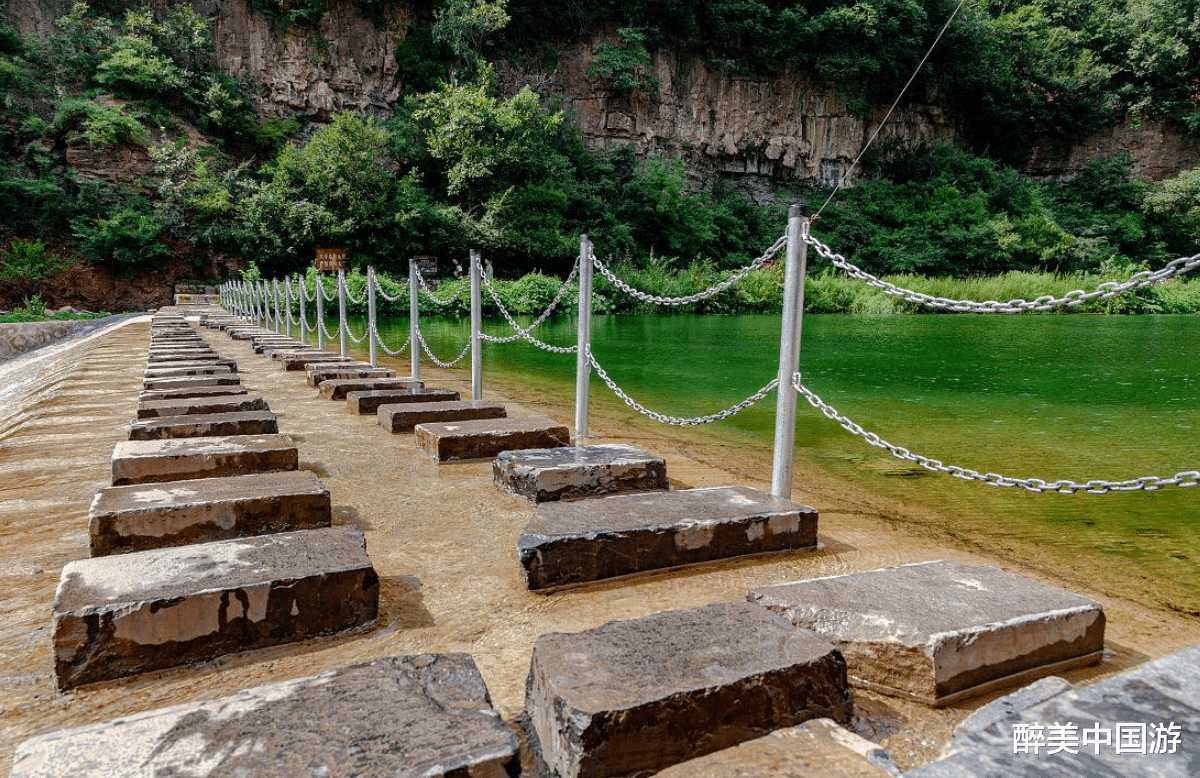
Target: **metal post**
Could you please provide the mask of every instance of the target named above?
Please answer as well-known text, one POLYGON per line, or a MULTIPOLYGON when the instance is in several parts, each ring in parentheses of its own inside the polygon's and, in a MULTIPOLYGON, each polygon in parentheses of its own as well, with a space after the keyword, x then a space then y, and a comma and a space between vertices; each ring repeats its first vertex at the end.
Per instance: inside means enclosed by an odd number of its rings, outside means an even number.
POLYGON ((369 266, 367 270, 368 314, 368 324, 367 335, 369 342, 369 361, 373 367, 378 366, 378 358, 376 336, 376 307, 375 284, 375 274, 373 268, 369 266))
POLYGON ((346 286, 344 270, 339 269, 337 277, 338 289, 339 319, 339 331, 340 351, 341 357, 346 357, 348 352, 347 336, 348 330, 346 307, 346 286))
POLYGON ((477 401, 482 400, 482 375, 481 330, 481 287, 482 265, 479 251, 473 249, 470 253, 470 289, 471 323, 470 345, 471 351, 472 400, 477 401))
POLYGON ((779 365, 776 418, 771 495, 785 500, 791 496, 794 465, 795 431, 798 396, 792 385, 793 376, 799 369, 807 248, 811 211, 803 205, 793 205, 789 210, 779 365))
POLYGON ((588 412, 591 366, 590 360, 592 283, 591 243, 586 234, 580 236, 578 312, 577 347, 577 369, 575 423, 575 446, 582 446, 588 435, 588 412))
POLYGON ((273 298, 275 309, 275 324, 274 328, 276 332, 283 333, 283 326, 281 322, 282 316, 280 308, 280 285, 278 279, 272 279, 271 284, 272 286, 273 298))
POLYGON ((306 343, 306 331, 307 327, 306 322, 305 298, 306 294, 306 279, 304 275, 298 274, 297 279, 299 299, 299 340, 306 343))
POLYGON ((315 290, 315 295, 317 304, 316 319, 317 345, 319 349, 324 349, 325 343, 324 310, 323 275, 319 270, 316 275, 315 290))
POLYGON ((410 258, 409 282, 410 300, 410 375, 414 381, 419 380, 420 348, 418 336, 419 318, 418 284, 418 272, 415 258, 410 258))
POLYGON ((290 338, 293 334, 292 301, 292 288, 290 276, 285 276, 284 281, 285 316, 286 336, 290 338))

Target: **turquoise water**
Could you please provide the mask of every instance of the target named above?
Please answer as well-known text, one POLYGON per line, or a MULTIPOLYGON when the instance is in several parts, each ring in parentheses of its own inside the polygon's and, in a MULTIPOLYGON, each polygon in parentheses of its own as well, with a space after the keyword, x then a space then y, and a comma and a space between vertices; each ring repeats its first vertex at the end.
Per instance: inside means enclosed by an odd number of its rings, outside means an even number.
MULTIPOLYGON (((806 386, 853 420, 891 442, 949 464, 1016 477, 1120 480, 1200 469, 1200 317, 1192 316, 807 316, 804 321, 801 369, 806 386)), ((797 470, 819 471, 820 477, 900 507, 903 516, 1065 577, 1085 580, 1111 593, 1200 614, 1200 488, 1102 495, 1037 494, 964 481, 922 470, 866 444, 802 401, 797 426, 797 470)), ((772 379, 778 367, 779 319, 772 316, 606 316, 593 320, 593 352, 612 378, 633 397, 657 412, 686 417, 711 413, 742 400, 772 379)), ((574 356, 551 354, 522 343, 485 346, 484 377, 531 378, 547 392, 568 397, 574 392, 574 356)), ((703 433, 735 444, 769 478, 775 394, 743 414, 704 429, 703 433)), ((453 358, 468 340, 466 321, 422 320, 428 342, 441 359, 453 358)), ((549 343, 572 345, 575 321, 565 317, 545 325, 535 334, 549 343)), ((594 407, 611 407, 611 392, 593 377, 594 407)), ((387 341, 394 347, 406 338, 407 321, 396 320, 387 341)), ((506 334, 504 322, 488 322, 486 332, 506 334)))

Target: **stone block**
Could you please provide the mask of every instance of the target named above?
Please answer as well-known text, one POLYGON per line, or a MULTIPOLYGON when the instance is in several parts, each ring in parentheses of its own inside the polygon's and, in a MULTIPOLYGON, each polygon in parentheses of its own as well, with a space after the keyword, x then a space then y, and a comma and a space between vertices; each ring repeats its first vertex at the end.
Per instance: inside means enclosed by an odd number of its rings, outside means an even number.
POLYGON ((391 378, 396 377, 396 372, 390 368, 372 367, 367 363, 360 367, 343 367, 317 368, 309 367, 306 380, 310 386, 317 387, 326 380, 345 379, 358 379, 391 378))
POLYGON ((505 406, 499 403, 483 401, 444 401, 440 402, 421 402, 385 404, 377 408, 378 424, 392 433, 411 433, 417 424, 427 423, 502 418, 506 416, 505 406))
POLYGON ((386 389, 410 392, 425 389, 424 381, 403 377, 393 378, 359 379, 334 379, 323 381, 318 385, 319 397, 335 400, 343 400, 350 391, 365 391, 386 389))
POLYGON ((853 707, 843 658, 834 647, 811 632, 794 628, 786 619, 744 603, 724 603, 610 623, 576 634, 553 633, 540 636, 535 644, 526 689, 526 705, 546 763, 562 778, 599 778, 648 775, 676 763, 717 751, 821 716, 847 722, 853 707))
POLYGON ((437 388, 414 390, 372 390, 347 392, 346 399, 348 409, 351 414, 376 414, 380 406, 387 404, 412 403, 431 404, 441 402, 456 402, 460 400, 460 394, 456 391, 437 388))
POLYGON ((53 626, 56 673, 60 689, 211 659, 229 653, 287 643, 341 631, 373 621, 378 609, 379 580, 367 555, 361 530, 339 526, 196 544, 73 561, 64 566, 54 602, 53 626))
POLYGON ((243 690, 232 696, 147 711, 112 721, 50 733, 26 741, 16 748, 12 778, 91 778, 219 775, 306 778, 322 776, 354 776, 358 778, 503 778, 519 772, 517 736, 492 708, 486 687, 472 658, 465 654, 424 655, 387 657, 311 677, 289 680, 243 690))
POLYGON ((239 395, 221 395, 191 398, 149 401, 138 404, 137 415, 138 419, 145 419, 169 416, 211 413, 224 413, 269 410, 266 400, 259 395, 241 394, 239 395))
POLYGON ((213 349, 203 345, 195 346, 173 346, 151 347, 148 352, 147 359, 150 364, 188 360, 197 360, 201 359, 214 360, 218 358, 218 353, 213 349))
POLYGON ((228 329, 227 332, 230 338, 234 340, 251 340, 259 336, 267 334, 278 334, 271 330, 253 326, 247 327, 243 326, 228 329))
POLYGON ((810 628, 842 648, 853 684, 941 707, 972 696, 1099 661, 1103 649, 1105 616, 1098 602, 989 566, 974 566, 938 561, 789 583, 750 591, 750 600, 786 615, 798 626, 810 628))
POLYGON ((139 403, 162 400, 175 400, 180 399, 203 398, 217 396, 243 395, 248 393, 246 387, 227 385, 225 386, 208 386, 188 387, 150 391, 142 391, 138 397, 139 403))
POLYGON ((889 755, 875 744, 851 732, 829 719, 812 719, 796 727, 778 730, 768 735, 704 756, 674 765, 656 773, 656 778, 900 778, 901 772, 889 755))
POLYGON ((268 410, 224 413, 214 412, 184 415, 173 415, 135 420, 130 426, 128 440, 155 440, 175 438, 193 438, 219 436, 273 434, 279 432, 276 415, 268 410))
POLYGON ((501 452, 493 464, 494 483, 501 489, 538 503, 543 502, 628 492, 669 489, 665 460, 630 446, 615 444, 595 445, 501 452))
POLYGON ((527 585, 534 590, 553 589, 664 568, 761 553, 816 548, 818 516, 816 509, 745 487, 712 488, 621 494, 587 500, 550 502, 539 505, 518 539, 518 553, 527 585))
POLYGON ((331 522, 331 504, 329 492, 315 475, 308 471, 287 471, 178 481, 165 484, 115 486, 100 490, 95 496, 89 512, 92 556, 98 556, 194 543, 328 526, 331 522))
POLYGON ((267 351, 284 350, 298 351, 311 350, 315 350, 315 347, 311 347, 300 341, 289 339, 275 340, 259 338, 253 341, 252 349, 257 354, 261 354, 266 355, 267 351))
POLYGON ((567 427, 548 418, 533 417, 420 424, 414 430, 416 443, 419 449, 438 462, 494 457, 504 451, 531 448, 547 448, 570 445, 570 433, 567 427))
POLYGON ((231 373, 225 373, 216 375, 200 376, 189 376, 169 378, 143 379, 143 388, 148 391, 155 391, 171 389, 217 386, 233 386, 240 385, 240 379, 238 375, 231 373))
POLYGON ((156 379, 177 377, 230 374, 234 372, 228 365, 219 365, 211 363, 205 363, 189 366, 167 367, 147 367, 144 373, 144 379, 151 380, 156 379))
POLYGON ((340 362, 344 362, 345 358, 339 355, 318 351, 307 352, 303 351, 277 351, 272 355, 272 359, 279 362, 285 371, 305 371, 308 365, 340 362))
POLYGON ((161 482, 298 469, 298 450, 291 438, 286 435, 275 434, 120 442, 115 446, 112 461, 113 485, 161 482))

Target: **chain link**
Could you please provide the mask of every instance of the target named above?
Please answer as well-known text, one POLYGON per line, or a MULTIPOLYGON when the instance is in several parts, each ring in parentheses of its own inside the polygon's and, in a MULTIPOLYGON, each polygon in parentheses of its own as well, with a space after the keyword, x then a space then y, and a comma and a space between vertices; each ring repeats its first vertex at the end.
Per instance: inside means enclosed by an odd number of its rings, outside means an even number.
POLYGON ((407 293, 405 292, 397 294, 393 296, 386 293, 379 282, 377 274, 372 279, 377 294, 379 295, 389 302, 396 302, 402 299, 407 293))
POLYGON ((337 284, 334 284, 327 294, 325 288, 326 285, 323 283, 319 285, 319 287, 314 289, 314 297, 318 290, 326 302, 335 302, 337 298, 336 288, 337 284))
POLYGON ((523 339, 545 350, 560 353, 574 353, 578 350, 576 346, 568 347, 553 346, 545 343, 529 334, 544 322, 560 302, 571 285, 579 269, 579 264, 577 260, 569 275, 560 288, 556 296, 544 312, 531 324, 525 328, 521 328, 504 305, 498 293, 486 275, 482 275, 484 285, 503 316, 515 331, 514 335, 503 337, 493 336, 481 333, 481 338, 493 343, 507 343, 523 339))
POLYGON ((691 418, 676 417, 654 412, 634 400, 616 384, 598 362, 589 349, 586 353, 591 366, 614 394, 625 402, 625 404, 642 414, 658 422, 678 426, 693 426, 712 423, 731 417, 752 406, 761 400, 778 386, 778 378, 773 379, 761 389, 741 402, 713 414, 691 418))
POLYGON ((346 332, 349 340, 356 345, 364 343, 370 332, 369 328, 365 331, 361 337, 355 337, 347 322, 346 327, 346 332))
POLYGON ((825 402, 802 384, 800 373, 795 373, 792 379, 792 387, 815 408, 853 434, 861 437, 870 445, 887 450, 896 458, 912 462, 930 471, 943 473, 965 480, 973 480, 1000 487, 1019 487, 1028 491, 1040 493, 1050 491, 1066 494, 1081 492, 1100 494, 1116 491, 1152 491, 1165 486, 1191 487, 1200 484, 1200 471, 1182 471, 1169 478, 1147 476, 1121 481, 1095 479, 1080 483, 1065 479, 1050 482, 1037 478, 1015 478, 993 473, 983 473, 963 467, 944 465, 941 461, 913 453, 906 448, 888 442, 875 433, 869 432, 825 402))
POLYGON ((339 278, 339 283, 344 291, 347 301, 354 305, 361 305, 365 304, 366 298, 366 291, 364 286, 363 296, 356 299, 351 292, 348 285, 345 281, 344 275, 339 278))
POLYGON ((937 297, 909 290, 884 281, 857 267, 810 234, 806 240, 820 255, 851 276, 890 295, 929 307, 956 312, 995 313, 1019 313, 1050 310, 1057 307, 1071 307, 1094 299, 1107 299, 1131 290, 1142 288, 1176 276, 1190 272, 1200 266, 1200 254, 1175 259, 1158 271, 1140 271, 1124 282, 1105 282, 1098 285, 1094 291, 1074 290, 1059 298, 1049 295, 1041 296, 1033 300, 1015 299, 1006 302, 992 301, 980 302, 937 297))
POLYGON ((637 299, 659 305, 675 306, 694 303, 717 295, 745 278, 750 272, 761 267, 776 256, 787 243, 787 239, 784 235, 762 255, 730 277, 714 285, 708 289, 688 296, 672 298, 652 295, 634 288, 616 276, 594 253, 591 247, 588 248, 588 259, 592 262, 596 269, 616 287, 627 294, 637 299))
POLYGON ((394 357, 400 356, 409 346, 411 342, 411 334, 406 340, 404 344, 398 349, 394 351, 387 346, 381 333, 373 325, 371 328, 371 334, 380 348, 388 355, 394 357))
POLYGON ((471 345, 469 342, 455 359, 449 362, 445 362, 439 359, 433 354, 424 338, 419 326, 416 331, 416 333, 419 342, 425 354, 438 366, 444 368, 453 368, 462 362, 470 350, 471 345))
POLYGON ((455 302, 462 297, 463 292, 469 288, 465 284, 454 297, 443 299, 436 297, 421 273, 419 265, 415 265, 415 274, 418 280, 420 287, 420 291, 424 292, 431 301, 440 306, 446 306, 455 302))

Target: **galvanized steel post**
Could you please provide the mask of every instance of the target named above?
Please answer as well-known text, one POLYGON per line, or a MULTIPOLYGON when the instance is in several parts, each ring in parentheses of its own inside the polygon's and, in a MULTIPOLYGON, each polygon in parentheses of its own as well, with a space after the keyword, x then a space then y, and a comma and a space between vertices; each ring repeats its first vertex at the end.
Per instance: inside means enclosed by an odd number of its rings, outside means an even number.
POLYGON ((803 205, 793 205, 789 210, 781 334, 775 434, 771 493, 773 497, 786 499, 791 497, 794 464, 795 432, 798 396, 792 386, 793 376, 799 370, 807 248, 811 211, 803 205))
POLYGON ((418 270, 415 258, 410 258, 409 286, 410 300, 410 377, 415 381, 419 380, 420 362, 419 327, 418 270))
POLYGON ((479 251, 473 249, 470 253, 470 294, 471 316, 471 331, 470 335, 472 400, 477 401, 482 400, 482 375, 481 330, 481 288, 482 266, 479 251))
POLYGON ((590 354, 591 316, 593 266, 591 260, 591 243, 585 233, 580 238, 578 312, 577 345, 577 367, 575 421, 575 445, 582 445, 588 436, 588 408, 591 371, 590 354))
POLYGON ((325 345, 324 304, 323 279, 322 273, 319 270, 316 275, 315 288, 315 294, 317 306, 316 315, 316 321, 317 343, 318 349, 324 349, 325 345))
POLYGON ((378 365, 378 358, 376 338, 376 314, 375 275, 373 267, 368 266, 367 273, 368 324, 367 335, 369 342, 369 363, 374 367, 378 365))
POLYGON ((291 276, 285 276, 284 281, 285 316, 286 336, 290 338, 293 334, 292 301, 292 297, 291 276))
POLYGON ((347 337, 348 327, 346 308, 346 286, 344 270, 339 269, 337 273, 339 316, 339 329, 340 355, 346 358, 348 351, 347 337))
POLYGON ((305 303, 306 291, 305 287, 306 281, 303 275, 297 274, 297 287, 299 299, 299 340, 306 343, 306 316, 305 303))
POLYGON ((272 287, 275 316, 275 324, 274 328, 276 332, 283 333, 282 318, 280 300, 280 285, 278 279, 272 279, 271 283, 272 287))

